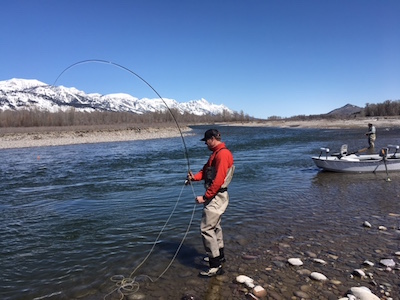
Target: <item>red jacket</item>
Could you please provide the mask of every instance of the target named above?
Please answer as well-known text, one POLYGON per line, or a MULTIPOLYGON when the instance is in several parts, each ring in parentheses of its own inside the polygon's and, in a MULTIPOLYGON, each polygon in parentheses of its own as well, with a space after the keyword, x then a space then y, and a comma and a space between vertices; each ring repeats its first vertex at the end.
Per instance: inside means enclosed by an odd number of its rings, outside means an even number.
POLYGON ((214 167, 216 172, 215 177, 210 186, 206 191, 205 196, 208 200, 212 199, 218 192, 224 183, 227 173, 228 169, 232 167, 234 162, 232 153, 226 148, 225 143, 221 142, 219 145, 212 149, 212 153, 208 161, 198 173, 194 175, 194 180, 198 181, 206 179, 206 172, 209 167, 214 167))

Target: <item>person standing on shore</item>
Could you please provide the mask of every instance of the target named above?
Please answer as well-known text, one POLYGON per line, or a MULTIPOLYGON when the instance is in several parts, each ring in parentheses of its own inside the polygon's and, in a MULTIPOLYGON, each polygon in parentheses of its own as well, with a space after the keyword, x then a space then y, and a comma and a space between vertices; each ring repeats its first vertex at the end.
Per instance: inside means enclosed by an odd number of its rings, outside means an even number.
POLYGON ((368 143, 369 145, 368 150, 369 152, 373 152, 375 147, 376 133, 376 129, 374 125, 370 123, 368 125, 368 133, 367 131, 366 136, 368 136, 368 143))
POLYGON ((201 141, 204 141, 208 148, 212 153, 207 162, 199 172, 195 174, 188 172, 188 181, 197 181, 204 180, 206 191, 204 195, 195 197, 196 202, 203 205, 203 209, 200 229, 204 247, 208 257, 204 260, 209 260, 209 270, 200 272, 201 276, 215 276, 223 273, 222 268, 222 262, 225 262, 223 234, 221 224, 222 215, 225 211, 229 202, 229 196, 227 188, 232 179, 235 167, 232 153, 226 147, 225 143, 221 141, 221 135, 219 131, 215 129, 210 129, 205 132, 204 137, 201 141))

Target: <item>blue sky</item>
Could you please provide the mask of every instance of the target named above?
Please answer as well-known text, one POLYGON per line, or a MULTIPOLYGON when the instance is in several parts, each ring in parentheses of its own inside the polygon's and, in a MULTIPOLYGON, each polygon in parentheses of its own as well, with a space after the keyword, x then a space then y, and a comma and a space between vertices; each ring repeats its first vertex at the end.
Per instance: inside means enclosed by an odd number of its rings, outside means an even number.
POLYGON ((92 59, 110 61, 129 69, 145 79, 162 97, 184 102, 203 98, 215 104, 223 104, 236 111, 260 118, 275 116, 284 117, 325 113, 349 103, 363 107, 368 103, 380 103, 386 100, 400 100, 400 1, 344 0, 325 1, 305 0, 286 1, 262 0, 200 0, 123 0, 104 1, 98 0, 34 0, 2 0, 0 23, 2 30, 0 64, 0 81, 15 78, 36 79, 46 83, 78 88, 88 93, 97 92, 103 94, 123 92, 139 98, 156 98, 156 94, 132 74, 110 64, 92 63, 79 64, 69 69, 56 81, 61 72, 76 62, 92 59))

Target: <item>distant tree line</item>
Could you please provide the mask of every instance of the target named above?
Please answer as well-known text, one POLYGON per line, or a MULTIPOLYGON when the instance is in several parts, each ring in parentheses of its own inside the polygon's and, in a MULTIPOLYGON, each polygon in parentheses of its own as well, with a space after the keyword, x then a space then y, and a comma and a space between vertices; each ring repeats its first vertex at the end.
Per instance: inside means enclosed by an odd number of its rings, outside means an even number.
MULTIPOLYGON (((355 113, 350 115, 336 114, 329 114, 307 115, 298 115, 288 118, 294 120, 305 120, 322 119, 320 118, 327 119, 341 119, 346 118, 369 117, 377 117, 400 116, 400 100, 387 100, 382 103, 375 104, 371 104, 367 103, 363 109, 359 113, 355 113)), ((277 116, 273 116, 268 118, 270 120, 278 120, 283 118, 277 116)))
POLYGON ((174 117, 178 123, 194 124, 199 123, 228 122, 246 122, 251 120, 252 118, 241 111, 240 113, 234 112, 224 111, 220 114, 216 115, 209 115, 199 116, 188 113, 181 114, 175 109, 168 110, 161 112, 150 112, 142 114, 138 114, 129 112, 116 112, 106 111, 84 112, 77 111, 73 108, 66 111, 52 112, 37 110, 25 110, 11 111, 13 110, 0 111, 0 127, 43 127, 72 126, 88 126, 105 125, 128 124, 152 124, 174 122, 174 117))
POLYGON ((378 104, 371 104, 367 103, 363 111, 365 116, 371 116, 369 117, 380 116, 400 116, 400 100, 396 100, 394 101, 390 100, 386 100, 385 102, 378 104))

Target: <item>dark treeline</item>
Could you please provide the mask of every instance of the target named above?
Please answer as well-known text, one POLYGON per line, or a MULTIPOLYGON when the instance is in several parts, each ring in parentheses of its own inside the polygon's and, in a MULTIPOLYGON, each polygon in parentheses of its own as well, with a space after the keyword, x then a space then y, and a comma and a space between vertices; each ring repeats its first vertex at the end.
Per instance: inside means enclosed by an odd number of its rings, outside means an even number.
MULTIPOLYGON (((387 100, 382 103, 375 104, 371 104, 367 103, 365 107, 361 109, 361 111, 356 113, 350 114, 339 114, 341 113, 333 114, 306 115, 297 115, 289 118, 289 119, 300 120, 314 120, 323 118, 324 119, 341 119, 346 118, 369 117, 400 117, 400 100, 387 100)), ((269 120, 278 120, 283 118, 277 116, 269 117, 269 120)))
POLYGON ((364 115, 373 117, 374 116, 400 116, 400 100, 393 101, 389 100, 386 100, 385 102, 378 104, 371 104, 367 103, 364 109, 364 115))
POLYGON ((178 123, 187 123, 191 124, 196 123, 231 122, 241 122, 250 121, 252 118, 242 112, 233 114, 226 111, 218 115, 211 115, 199 116, 192 114, 180 114, 177 110, 171 109, 171 112, 167 110, 163 112, 151 112, 143 114, 138 114, 127 112, 112 112, 108 111, 80 112, 73 109, 66 111, 52 112, 36 110, 24 110, 14 111, 8 110, 4 111, 0 111, 0 127, 46 127, 69 126, 88 126, 105 125, 128 124, 152 124, 174 122, 174 117, 178 123))

